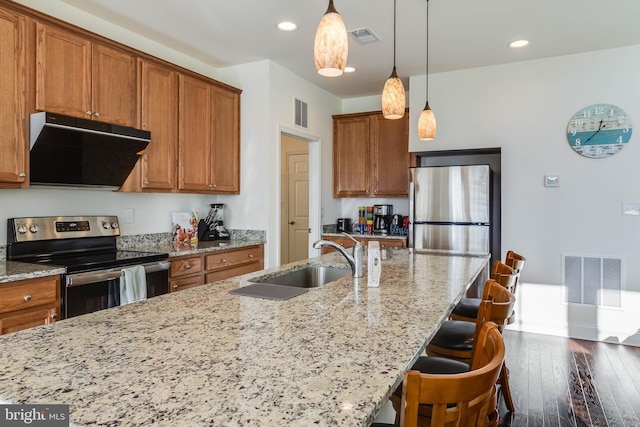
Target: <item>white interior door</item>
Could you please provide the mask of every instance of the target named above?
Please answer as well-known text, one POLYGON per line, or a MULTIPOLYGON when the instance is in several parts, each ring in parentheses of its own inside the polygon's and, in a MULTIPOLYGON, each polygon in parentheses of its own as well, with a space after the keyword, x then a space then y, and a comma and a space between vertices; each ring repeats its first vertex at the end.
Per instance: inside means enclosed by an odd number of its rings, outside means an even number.
POLYGON ((287 155, 288 185, 288 209, 287 215, 288 237, 288 258, 287 262, 292 262, 308 258, 309 232, 309 155, 306 153, 291 153, 287 155))

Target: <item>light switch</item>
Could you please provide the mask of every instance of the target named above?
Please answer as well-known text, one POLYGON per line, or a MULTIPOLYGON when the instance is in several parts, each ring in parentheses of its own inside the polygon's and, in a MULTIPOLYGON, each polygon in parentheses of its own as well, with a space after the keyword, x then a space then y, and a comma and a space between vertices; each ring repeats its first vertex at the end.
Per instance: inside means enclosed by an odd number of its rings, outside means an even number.
POLYGON ((126 208, 124 211, 124 223, 128 223, 129 224, 134 223, 134 209, 132 208, 126 208))
POLYGON ((623 215, 640 215, 640 202, 636 201, 623 201, 623 207, 622 211, 623 215))

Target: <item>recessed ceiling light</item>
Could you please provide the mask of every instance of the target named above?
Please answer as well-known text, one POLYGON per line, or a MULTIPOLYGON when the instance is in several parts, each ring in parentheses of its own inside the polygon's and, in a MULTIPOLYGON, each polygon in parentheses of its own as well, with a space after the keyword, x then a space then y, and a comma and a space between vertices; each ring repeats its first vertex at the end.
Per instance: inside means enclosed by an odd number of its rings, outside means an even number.
POLYGON ((351 73, 356 71, 356 69, 354 67, 348 66, 346 68, 345 66, 344 72, 347 73, 351 73))
POLYGON ((510 42, 508 45, 511 48, 518 48, 526 46, 530 43, 529 42, 528 40, 520 39, 519 40, 515 40, 510 42))
POLYGON ((289 21, 284 21, 277 24, 277 28, 282 31, 289 32, 297 30, 298 26, 294 23, 289 21))

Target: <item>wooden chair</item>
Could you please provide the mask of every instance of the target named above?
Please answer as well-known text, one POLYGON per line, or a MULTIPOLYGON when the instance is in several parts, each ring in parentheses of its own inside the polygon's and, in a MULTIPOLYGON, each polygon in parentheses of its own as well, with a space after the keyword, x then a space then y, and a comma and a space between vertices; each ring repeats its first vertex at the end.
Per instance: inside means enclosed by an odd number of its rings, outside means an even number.
MULTIPOLYGON (((516 271, 501 261, 498 260, 493 263, 491 274, 491 278, 506 288, 515 295, 515 289, 517 285, 518 276, 516 271)), ((455 320, 459 320, 471 322, 475 322, 477 317, 479 305, 483 298, 462 298, 454 308, 450 316, 450 319, 455 320)), ((506 322, 509 324, 513 322, 506 322)))
MULTIPOLYGON (((474 323, 465 321, 453 320, 445 321, 426 348, 427 355, 432 356, 448 358, 468 363, 470 362, 475 348, 474 343, 483 322, 490 320, 498 325, 501 332, 512 313, 515 302, 515 297, 508 289, 498 284, 494 279, 490 279, 486 282, 482 300, 492 300, 488 316, 485 311, 479 310, 477 319, 474 323)), ((509 411, 514 412, 515 408, 509 386, 509 372, 505 365, 500 376, 501 393, 509 411)))
MULTIPOLYGON (((485 322, 478 335, 477 347, 470 370, 466 372, 453 374, 440 374, 424 373, 412 370, 406 372, 402 387, 402 395, 399 405, 399 425, 403 427, 426 426, 436 427, 455 426, 487 426, 491 417, 497 421, 497 414, 493 414, 496 407, 496 384, 505 356, 505 346, 497 325, 491 322, 485 322)), ((381 427, 389 425, 374 423, 371 427, 381 427)))

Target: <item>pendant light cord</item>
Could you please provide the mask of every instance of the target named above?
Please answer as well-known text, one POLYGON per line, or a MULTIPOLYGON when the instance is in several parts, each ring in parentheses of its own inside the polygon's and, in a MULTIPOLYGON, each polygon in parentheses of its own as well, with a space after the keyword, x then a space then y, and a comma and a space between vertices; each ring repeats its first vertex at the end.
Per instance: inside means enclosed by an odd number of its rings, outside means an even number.
POLYGON ((393 58, 394 68, 395 70, 396 62, 396 0, 394 0, 394 45, 393 54, 394 60, 393 58))
POLYGON ((426 101, 428 104, 428 92, 429 88, 428 83, 429 58, 429 4, 429 0, 426 0, 427 4, 426 23, 426 101))

